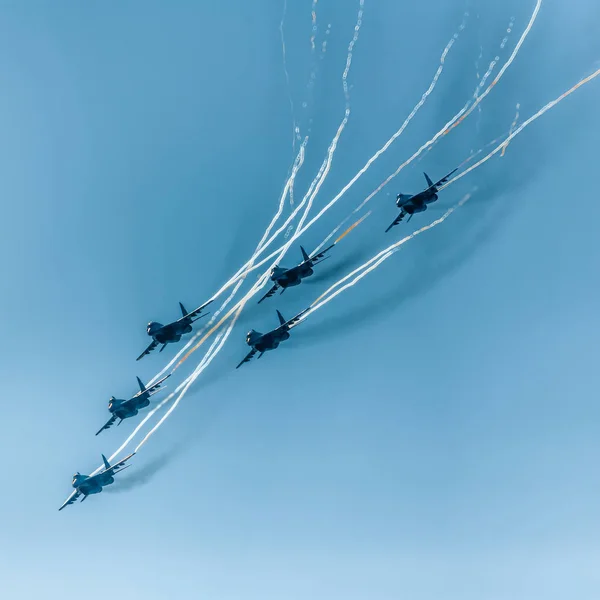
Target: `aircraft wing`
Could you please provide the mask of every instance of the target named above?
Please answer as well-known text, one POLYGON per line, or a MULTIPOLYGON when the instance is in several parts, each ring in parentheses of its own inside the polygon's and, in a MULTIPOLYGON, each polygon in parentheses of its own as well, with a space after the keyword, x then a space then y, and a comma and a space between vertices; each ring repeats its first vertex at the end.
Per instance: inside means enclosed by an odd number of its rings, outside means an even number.
POLYGON ((61 510, 67 506, 70 505, 76 501, 80 495, 80 493, 78 490, 74 490, 71 494, 58 510, 60 511, 61 510))
POLYGON ((310 257, 309 262, 313 263, 318 260, 322 258, 327 252, 333 248, 335 244, 331 245, 320 252, 310 257))
POLYGON ((396 218, 388 227, 385 231, 386 233, 393 227, 397 225, 401 222, 404 217, 404 214, 406 213, 401 212, 396 218))
POLYGON ((287 321, 274 331, 288 330, 298 322, 300 318, 301 317, 307 312, 310 310, 310 306, 309 308, 305 309, 287 321))
POLYGON ((273 296, 276 292, 279 286, 276 282, 272 287, 258 302, 259 305, 263 300, 264 300, 273 296))
MULTIPOLYGON (((191 319, 196 316, 200 314, 204 308, 210 304, 214 300, 209 300, 209 301, 205 303, 196 309, 190 312, 184 316, 177 320, 178 323, 183 321, 191 319)), ((207 312, 205 315, 202 315, 197 318, 200 318, 206 316, 207 312)))
MULTIPOLYGON (((113 474, 121 470, 120 466, 121 467, 136 454, 133 451, 133 453, 103 471, 102 471, 95 476, 109 474, 113 474)), ((94 479, 91 476, 90 479, 94 479)), ((122 467, 125 468, 127 467, 122 467)))
POLYGON ((139 396, 147 394, 150 395, 159 389, 162 383, 172 375, 170 373, 152 385, 147 387, 144 391, 139 391, 129 400, 133 400, 139 397, 139 396))
POLYGON ((103 427, 95 434, 96 436, 106 429, 106 430, 110 428, 114 423, 118 417, 116 415, 112 415, 111 417, 103 427))
POLYGON ((254 357, 257 352, 257 350, 253 348, 246 356, 237 366, 236 369, 243 365, 244 363, 248 362, 254 357))
POLYGON ((456 168, 453 170, 441 179, 431 186, 429 187, 436 187, 436 188, 441 185, 446 183, 450 176, 455 173, 458 169, 459 168, 456 168))
POLYGON ((136 360, 137 361, 138 361, 142 358, 150 353, 159 345, 157 341, 153 340, 151 343, 144 351, 136 360))

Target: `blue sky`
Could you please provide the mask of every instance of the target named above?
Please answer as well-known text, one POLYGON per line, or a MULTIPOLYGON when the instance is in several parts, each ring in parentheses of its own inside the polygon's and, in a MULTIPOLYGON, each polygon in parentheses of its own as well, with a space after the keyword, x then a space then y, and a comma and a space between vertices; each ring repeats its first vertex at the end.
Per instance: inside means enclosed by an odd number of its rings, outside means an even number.
MULTIPOLYGON (((59 513, 74 471, 89 472, 134 429, 134 418, 94 438, 107 416, 107 398, 135 392, 135 375, 147 381, 176 353, 174 347, 134 362, 147 343, 145 324, 177 317, 179 300, 191 309, 204 301, 245 261, 272 217, 292 158, 292 122, 279 33, 283 2, 232 0, 228 3, 128 2, 109 8, 103 3, 6 3, 0 25, 0 175, 2 202, 3 409, 0 436, 4 467, 0 513, 0 590, 10 599, 61 598, 68 593, 97 598, 211 597, 220 599, 334 598, 502 600, 598 598, 598 422, 597 340, 600 333, 597 226, 600 212, 596 191, 599 82, 592 82, 522 132, 505 153, 442 193, 439 207, 383 235, 395 214, 394 195, 423 189, 422 170, 439 177, 510 126, 518 101, 523 119, 598 67, 600 6, 588 0, 573 8, 548 0, 515 62, 477 112, 372 201, 373 215, 338 246, 313 281, 247 310, 219 356, 111 490, 59 513), (278 351, 234 371, 246 351, 243 334, 251 327, 264 331, 276 324, 275 307, 290 317, 315 299, 335 277, 436 216, 477 185, 473 200, 439 227, 413 241, 363 281, 311 316, 278 351)), ((429 84, 443 48, 463 19, 464 1, 427 0, 417 3, 365 0, 365 12, 349 78, 352 114, 315 207, 323 206, 397 129, 429 84)), ((526 24, 535 2, 471 3, 468 25, 454 46, 436 90, 403 135, 322 221, 301 238, 310 248, 458 110, 473 92, 480 47, 482 71, 497 53, 505 61, 526 24), (513 15, 515 27, 504 51, 498 48, 513 15)), ((311 1, 289 2, 284 31, 294 115, 310 138, 296 193, 306 190, 345 110, 341 79, 359 2, 320 0, 317 5, 317 53, 311 55, 311 1)), ((295 243, 284 262, 291 265, 301 256, 295 243)))

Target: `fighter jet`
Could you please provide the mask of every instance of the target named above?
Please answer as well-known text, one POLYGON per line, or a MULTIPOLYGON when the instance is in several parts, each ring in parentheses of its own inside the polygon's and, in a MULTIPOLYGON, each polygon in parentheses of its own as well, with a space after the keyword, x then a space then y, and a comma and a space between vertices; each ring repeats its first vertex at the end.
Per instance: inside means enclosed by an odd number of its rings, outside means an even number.
POLYGON ((237 365, 236 369, 245 363, 250 361, 254 357, 256 353, 260 353, 258 359, 266 352, 277 348, 279 344, 286 340, 290 337, 289 331, 292 326, 297 323, 300 317, 306 313, 309 309, 305 309, 287 322, 280 312, 276 310, 280 323, 279 327, 267 333, 263 334, 254 330, 250 330, 246 337, 246 342, 252 349, 248 355, 237 365))
POLYGON ((81 503, 91 494, 100 493, 104 487, 114 483, 114 475, 119 472, 129 467, 130 465, 123 467, 122 465, 130 459, 136 453, 134 452, 111 467, 104 455, 102 457, 105 469, 93 476, 83 475, 78 472, 73 476, 72 485, 75 489, 68 498, 58 510, 60 510, 73 503, 82 495, 81 503))
POLYGON ((313 275, 313 267, 317 264, 329 258, 323 256, 335 245, 333 244, 324 250, 314 255, 309 257, 304 248, 300 246, 303 258, 303 262, 293 268, 287 269, 277 266, 271 270, 270 278, 274 283, 273 287, 257 302, 260 304, 264 300, 274 295, 278 288, 282 288, 281 294, 289 287, 299 285, 303 279, 313 275))
POLYGON ((434 184, 428 175, 424 173, 428 186, 425 190, 415 195, 397 194, 396 205, 402 210, 398 216, 386 230, 387 233, 393 227, 399 224, 408 213, 409 217, 407 223, 411 219, 414 213, 422 212, 427 209, 427 205, 435 202, 438 198, 438 187, 447 182, 448 178, 458 169, 455 169, 434 184))
POLYGON ((95 435, 97 435, 106 429, 109 429, 118 418, 119 420, 118 426, 124 419, 138 415, 139 410, 147 407, 150 403, 149 397, 158 392, 161 385, 170 375, 169 374, 151 386, 147 388, 138 377, 136 377, 140 390, 133 396, 127 400, 118 399, 113 396, 109 399, 108 409, 111 413, 111 417, 107 422, 95 435))
POLYGON ((211 300, 193 311, 188 313, 181 302, 178 302, 183 316, 178 320, 166 325, 156 322, 150 322, 147 327, 147 334, 152 337, 153 341, 136 360, 139 360, 154 350, 160 343, 162 345, 160 352, 162 352, 168 343, 174 343, 179 341, 183 335, 192 332, 192 324, 209 313, 202 314, 195 319, 193 318, 200 313, 208 305, 213 301, 211 300))

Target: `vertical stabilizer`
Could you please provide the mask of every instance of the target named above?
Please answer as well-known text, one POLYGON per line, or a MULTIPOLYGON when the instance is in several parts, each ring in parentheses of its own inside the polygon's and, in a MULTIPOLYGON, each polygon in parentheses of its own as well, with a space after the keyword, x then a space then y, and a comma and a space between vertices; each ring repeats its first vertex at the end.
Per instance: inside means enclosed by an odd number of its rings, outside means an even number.
POLYGON ((146 391, 146 387, 145 386, 142 382, 139 377, 136 377, 140 390, 142 393, 146 391))

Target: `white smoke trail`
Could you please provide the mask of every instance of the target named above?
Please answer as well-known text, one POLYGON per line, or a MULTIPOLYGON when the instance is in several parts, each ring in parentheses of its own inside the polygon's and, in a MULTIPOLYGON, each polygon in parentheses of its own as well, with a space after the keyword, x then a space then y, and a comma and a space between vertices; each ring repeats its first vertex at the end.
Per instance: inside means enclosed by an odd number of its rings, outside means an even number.
POLYGON ((571 88, 562 94, 557 99, 551 101, 544 106, 537 112, 526 120, 516 129, 511 133, 505 141, 500 144, 492 151, 473 165, 448 181, 445 185, 440 188, 440 191, 446 188, 486 162, 505 147, 509 143, 522 131, 531 123, 541 116, 575 91, 581 86, 586 84, 600 75, 600 68, 590 75, 581 80, 571 88))
POLYGON ((316 11, 318 0, 313 0, 311 9, 312 27, 312 34, 310 40, 311 46, 311 50, 314 54, 315 48, 316 50, 315 44, 315 40, 318 28, 317 25, 317 15, 316 11))
MULTIPOLYGON (((520 103, 517 103, 516 108, 516 113, 510 128, 509 135, 514 131, 520 115, 520 103)), ((503 147, 501 155, 503 157, 505 154, 509 142, 506 142, 503 147)))
POLYGON ((542 0, 537 0, 536 5, 527 26, 518 41, 509 58, 500 70, 488 88, 477 98, 475 102, 468 110, 453 126, 453 128, 457 126, 470 115, 476 106, 489 94, 491 90, 500 80, 505 72, 513 62, 530 31, 536 19, 542 4, 542 0))
MULTIPOLYGON (((296 153, 296 138, 297 134, 296 132, 297 128, 296 124, 294 104, 291 92, 289 75, 287 67, 287 63, 286 48, 284 30, 284 25, 287 12, 287 0, 284 1, 283 11, 279 27, 282 50, 283 69, 285 77, 286 85, 292 120, 292 152, 294 156, 296 153)), ((293 203, 293 192, 290 192, 291 196, 293 203)))

